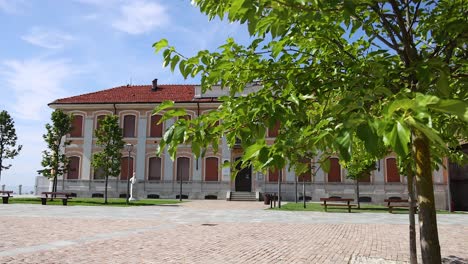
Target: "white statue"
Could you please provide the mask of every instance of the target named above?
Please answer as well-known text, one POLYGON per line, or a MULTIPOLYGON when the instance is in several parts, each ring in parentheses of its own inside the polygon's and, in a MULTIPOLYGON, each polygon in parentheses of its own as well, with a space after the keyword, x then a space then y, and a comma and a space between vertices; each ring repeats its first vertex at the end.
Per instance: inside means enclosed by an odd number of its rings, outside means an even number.
POLYGON ((137 184, 136 174, 137 173, 133 172, 133 177, 131 178, 130 179, 131 186, 130 191, 130 195, 129 200, 132 201, 139 200, 133 195, 137 184))

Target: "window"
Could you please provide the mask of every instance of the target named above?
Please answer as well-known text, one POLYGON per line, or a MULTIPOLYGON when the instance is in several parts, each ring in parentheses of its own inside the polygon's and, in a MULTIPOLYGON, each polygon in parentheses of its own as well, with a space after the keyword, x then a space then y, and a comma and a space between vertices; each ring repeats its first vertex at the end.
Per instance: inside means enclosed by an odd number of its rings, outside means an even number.
POLYGON ((151 157, 149 160, 148 179, 149 180, 161 180, 162 176, 161 178, 161 158, 157 157, 151 157))
POLYGON ((271 171, 273 170, 269 170, 268 181, 271 182, 277 182, 279 177, 279 170, 275 169, 277 170, 271 171))
POLYGON ((94 174, 93 176, 95 180, 100 180, 105 179, 105 172, 103 168, 101 167, 99 167, 94 169, 94 174))
POLYGON ((83 122, 83 116, 81 115, 74 115, 73 117, 71 130, 70 135, 70 137, 82 137, 83 133, 82 134, 83 122))
POLYGON ((205 181, 218 181, 219 168, 218 159, 219 158, 213 157, 209 157, 205 159, 205 181))
POLYGON ((127 177, 130 176, 130 178, 133 177, 133 158, 131 157, 125 157, 121 159, 121 175, 120 179, 123 180, 127 180, 127 177), (129 167, 131 168, 128 168, 129 167))
POLYGON ((99 115, 98 117, 97 115, 96 122, 96 130, 98 130, 100 126, 100 122, 107 116, 105 115, 99 115))
POLYGON ((395 158, 389 158, 387 159, 386 160, 386 176, 387 182, 400 182, 400 177, 397 165, 396 160, 395 158))
POLYGON ((341 167, 339 163, 339 159, 337 158, 330 158, 330 170, 328 174, 328 182, 341 182, 341 167))
POLYGON ((162 117, 161 115, 153 115, 152 117, 151 115, 150 128, 150 137, 162 137, 163 129, 163 124, 158 124, 162 117))
POLYGON ((123 136, 127 138, 131 138, 135 137, 135 119, 136 119, 135 115, 127 115, 125 116, 124 117, 123 131, 124 135, 123 136))
POLYGON ((298 182, 303 182, 303 181, 307 182, 311 182, 312 175, 311 172, 311 164, 309 159, 302 159, 301 162, 305 164, 307 164, 307 172, 301 174, 298 178, 298 182))
POLYGON ((177 158, 177 163, 176 180, 179 181, 180 181, 181 176, 183 181, 187 181, 189 180, 190 170, 190 158, 184 157, 181 157, 177 158))
POLYGON ((369 174, 365 176, 361 176, 358 180, 360 182, 365 183, 369 183, 371 179, 371 172, 369 172, 369 174))
POLYGON ((278 135, 279 130, 280 126, 280 124, 278 121, 273 128, 269 128, 268 131, 268 137, 277 137, 278 135))
POLYGON ((180 116, 179 119, 186 119, 184 120, 190 121, 191 120, 191 116, 189 115, 183 115, 185 116, 180 116))
POLYGON ((67 175, 67 179, 79 179, 79 173, 80 157, 74 156, 69 158, 69 161, 67 175))

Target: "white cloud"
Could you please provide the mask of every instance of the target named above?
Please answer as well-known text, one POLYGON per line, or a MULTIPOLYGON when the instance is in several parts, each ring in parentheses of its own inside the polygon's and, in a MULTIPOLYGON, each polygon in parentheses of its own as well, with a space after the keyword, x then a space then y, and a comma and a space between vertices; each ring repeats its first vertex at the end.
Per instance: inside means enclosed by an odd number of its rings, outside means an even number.
POLYGON ((156 28, 166 25, 169 21, 169 17, 167 11, 165 7, 159 4, 154 2, 138 1, 132 1, 132 2, 125 4, 120 7, 120 12, 119 17, 112 22, 112 26, 117 29, 124 32, 131 34, 140 34, 152 31, 156 28))
POLYGON ((25 1, 23 0, 0 0, 0 10, 1 10, 7 13, 20 13, 22 9, 26 8, 25 7, 25 1))
POLYGON ((0 73, 5 76, 5 85, 7 90, 11 91, 10 96, 14 99, 11 103, 14 113, 19 117, 23 119, 36 120, 43 118, 48 108, 47 104, 55 99, 63 97, 67 94, 64 88, 65 82, 74 75, 78 73, 67 61, 63 60, 39 59, 30 59, 28 60, 10 60, 3 63, 6 69, 0 73))
POLYGON ((63 32, 37 27, 33 27, 29 33, 21 37, 24 40, 31 44, 45 48, 52 49, 59 49, 63 48, 65 44, 75 39, 69 34, 63 32))

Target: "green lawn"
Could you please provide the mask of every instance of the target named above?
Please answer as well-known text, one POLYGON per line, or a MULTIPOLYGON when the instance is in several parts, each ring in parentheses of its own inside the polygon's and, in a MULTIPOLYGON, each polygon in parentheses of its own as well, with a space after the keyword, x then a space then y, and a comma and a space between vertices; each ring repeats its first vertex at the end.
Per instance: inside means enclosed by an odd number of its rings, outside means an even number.
MULTIPOLYGON (((307 202, 306 204, 306 208, 303 208, 303 203, 301 202, 296 203, 292 202, 288 202, 287 204, 282 204, 281 208, 274 208, 269 210, 297 211, 308 211, 325 212, 323 206, 321 206, 321 203, 307 202)), ((357 207, 353 207, 351 210, 352 213, 365 213, 363 212, 370 213, 388 213, 388 209, 386 206, 376 205, 367 204, 361 203, 361 208, 357 210, 357 207)), ((327 207, 327 212, 332 213, 338 212, 339 213, 347 213, 348 211, 347 207, 327 207)), ((393 208, 393 213, 400 214, 408 214, 408 209, 400 208, 393 208)), ((438 210, 437 213, 444 214, 450 213, 448 211, 438 210)))
MULTIPOLYGON (((73 198, 68 201, 68 206, 77 206, 75 205, 86 206, 126 206, 126 198, 109 198, 107 205, 104 204, 104 198, 73 198)), ((164 205, 174 205, 181 202, 179 200, 171 199, 143 199, 136 201, 131 201, 129 206, 141 206, 164 205)), ((30 198, 10 198, 9 202, 13 204, 41 204, 41 199, 34 197, 30 198)), ((59 198, 52 201, 47 200, 47 205, 62 205, 62 200, 59 198)))

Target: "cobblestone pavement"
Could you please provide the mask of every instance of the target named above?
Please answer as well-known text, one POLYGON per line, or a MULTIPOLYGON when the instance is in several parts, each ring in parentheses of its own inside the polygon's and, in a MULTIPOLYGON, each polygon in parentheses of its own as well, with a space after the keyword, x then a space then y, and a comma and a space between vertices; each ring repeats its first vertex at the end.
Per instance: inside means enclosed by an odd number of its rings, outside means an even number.
MULTIPOLYGON (((309 212, 284 212, 263 210, 265 205, 254 202, 195 201, 176 206, 150 206, 123 208, 99 207, 23 205, 19 204, 0 205, 0 263, 208 263, 404 263, 408 261, 408 236, 407 215, 378 213, 353 214, 309 212)), ((438 221, 442 255, 448 259, 461 261, 453 263, 468 263, 468 215, 438 215, 438 221)))

